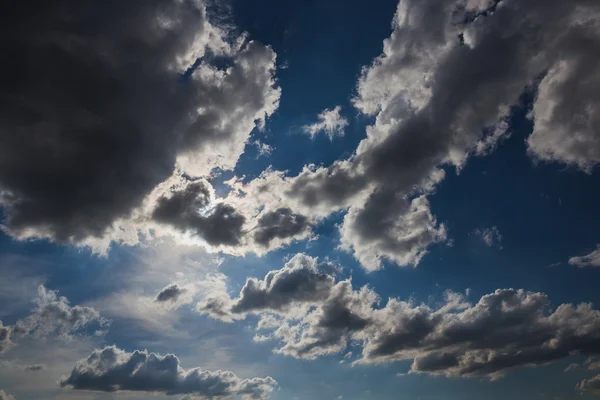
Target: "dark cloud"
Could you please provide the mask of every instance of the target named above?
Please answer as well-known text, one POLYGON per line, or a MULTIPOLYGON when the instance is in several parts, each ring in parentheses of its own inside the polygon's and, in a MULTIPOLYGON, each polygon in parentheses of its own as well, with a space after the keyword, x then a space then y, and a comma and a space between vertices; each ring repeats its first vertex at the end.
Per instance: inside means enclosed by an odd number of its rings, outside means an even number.
POLYGON ((40 371, 46 369, 46 365, 44 364, 32 364, 34 365, 29 365, 25 366, 23 370, 26 372, 35 372, 40 371))
POLYGON ((444 302, 438 309, 390 298, 383 308, 378 306, 379 296, 369 288, 354 289, 351 280, 336 281, 334 276, 315 270, 316 260, 301 254, 295 257, 282 269, 269 272, 263 280, 249 279, 236 299, 230 299, 226 293, 198 306, 198 310, 225 321, 243 318, 250 312, 275 320, 269 321, 261 319, 257 329, 271 332, 255 338, 260 341, 279 340, 283 345, 275 351, 297 358, 311 359, 344 351, 349 341, 362 344, 362 355, 355 363, 369 364, 413 360, 411 372, 464 377, 476 376, 496 378, 514 368, 544 364, 577 354, 591 356, 600 355, 600 311, 585 303, 577 305, 563 304, 553 310, 547 295, 522 290, 504 289, 485 295, 474 305, 468 303, 463 295, 447 291, 444 302))
POLYGON ((159 302, 176 301, 179 297, 179 296, 185 292, 185 289, 181 288, 176 284, 171 284, 161 290, 156 297, 155 301, 159 302))
POLYGON ((4 353, 5 352, 12 346, 12 342, 10 341, 11 329, 10 327, 5 326, 4 327, 2 322, 0 319, 0 354, 4 353))
POLYGON ((294 214, 290 208, 281 208, 265 213, 259 218, 257 227, 255 229, 253 236, 255 242, 262 246, 268 246, 273 239, 284 239, 302 234, 311 227, 307 217, 299 214, 294 214))
POLYGON ((339 353, 347 347, 348 339, 352 337, 355 333, 359 333, 371 324, 372 305, 378 300, 377 294, 364 287, 361 291, 353 291, 351 281, 347 280, 338 283, 332 289, 328 298, 318 304, 315 310, 310 313, 297 325, 292 330, 280 329, 274 333, 274 337, 283 341, 284 345, 276 351, 296 358, 309 359, 314 359, 320 356, 339 353))
POLYGON ((226 204, 213 202, 212 189, 207 182, 201 180, 190 182, 187 186, 173 190, 168 198, 164 196, 158 199, 157 205, 153 212, 152 217, 155 221, 172 226, 184 232, 191 232, 205 240, 208 244, 216 246, 221 245, 238 245, 243 234, 242 228, 246 219, 231 206, 226 204))
POLYGON ((582 381, 577 385, 577 389, 584 393, 596 396, 600 396, 600 375, 582 381))
POLYGON ((137 350, 129 353, 112 346, 100 350, 96 350, 86 359, 79 361, 70 374, 60 382, 60 386, 80 390, 88 390, 109 392, 126 391, 135 391, 153 393, 163 393, 168 395, 187 394, 209 399, 233 396, 239 396, 249 399, 266 399, 277 383, 271 377, 242 379, 229 371, 206 371, 199 368, 187 369, 182 368, 177 357, 171 354, 164 356, 137 350))
POLYGON ((246 313, 250 312, 271 311, 284 312, 293 305, 318 302, 328 297, 335 280, 334 277, 321 271, 317 259, 303 254, 296 254, 281 270, 270 271, 263 280, 252 278, 248 279, 236 299, 232 299, 225 293, 218 297, 210 297, 198 306, 198 311, 207 313, 216 318, 227 319, 236 314, 242 316, 246 313))
MULTIPOLYGON (((105 1, 100 11, 94 1, 49 0, 39 4, 20 2, 6 6, 0 17, 1 47, 6 60, 0 67, 0 179, 1 201, 5 208, 5 224, 13 234, 20 237, 45 236, 62 241, 104 236, 117 218, 125 218, 157 184, 170 176, 177 160, 187 170, 202 175, 214 167, 233 168, 256 121, 274 112, 280 93, 273 80, 275 54, 271 49, 254 42, 228 44, 227 34, 209 23, 201 0, 125 2, 113 0, 105 1), (225 72, 211 64, 214 55, 226 60, 230 68, 225 72), (197 67, 183 74, 194 62, 197 67)), ((223 206, 214 212, 220 216, 233 216, 231 210, 223 206)))

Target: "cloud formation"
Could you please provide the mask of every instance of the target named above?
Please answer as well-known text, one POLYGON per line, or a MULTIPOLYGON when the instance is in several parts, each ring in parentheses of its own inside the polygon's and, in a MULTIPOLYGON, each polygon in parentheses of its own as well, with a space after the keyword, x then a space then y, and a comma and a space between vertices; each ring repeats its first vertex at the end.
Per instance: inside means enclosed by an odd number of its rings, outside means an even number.
POLYGON ((239 245, 245 218, 232 207, 223 203, 215 203, 214 198, 214 191, 211 185, 204 180, 186 182, 186 186, 175 188, 170 192, 170 197, 160 197, 151 217, 158 222, 172 226, 183 232, 191 232, 211 245, 239 245))
POLYGON ((7 393, 3 390, 0 389, 0 400, 17 400, 15 397, 7 393))
POLYGON ((302 127, 303 131, 309 135, 314 139, 319 133, 323 132, 332 140, 337 136, 344 136, 344 130, 348 125, 348 121, 341 114, 341 106, 337 106, 332 109, 326 109, 318 114, 318 122, 308 125, 302 127))
POLYGON ((444 304, 436 308, 391 297, 383 307, 379 306, 380 298, 371 288, 354 289, 351 280, 336 281, 335 277, 317 268, 317 260, 301 254, 295 257, 281 269, 269 272, 263 280, 248 279, 237 298, 231 300, 226 293, 198 306, 199 311, 225 321, 243 318, 250 312, 262 316, 257 329, 268 332, 255 337, 259 341, 275 340, 282 343, 277 352, 297 358, 311 359, 344 351, 350 341, 361 344, 362 351, 355 364, 376 364, 412 360, 411 373, 465 377, 482 377, 497 378, 514 368, 546 364, 575 354, 592 356, 600 353, 600 312, 587 303, 577 305, 563 304, 553 309, 547 295, 540 293, 510 289, 500 289, 481 297, 474 306, 461 294, 446 291, 444 304))
POLYGON ((520 96, 541 80, 532 115, 536 128, 528 140, 530 153, 536 157, 575 164, 587 171, 594 163, 598 132, 594 118, 597 69, 593 67, 600 59, 594 49, 600 37, 600 32, 593 17, 600 14, 599 4, 588 0, 564 1, 534 1, 468 2, 448 0, 409 1, 400 1, 392 24, 393 34, 384 41, 383 52, 362 70, 353 102, 358 111, 375 119, 353 155, 328 167, 306 167, 296 178, 274 171, 267 171, 255 181, 239 187, 245 193, 257 193, 260 202, 290 208, 305 215, 319 218, 340 210, 348 211, 340 230, 343 244, 369 270, 379 269, 385 259, 400 265, 417 265, 430 246, 447 238, 443 225, 437 223, 425 200, 445 175, 444 167, 453 167, 459 172, 471 155, 484 155, 510 133, 511 107, 519 104, 520 96), (552 101, 554 95, 546 87, 566 62, 569 66, 555 91, 577 93, 576 88, 589 84, 579 99, 552 101), (414 201, 419 203, 419 218, 405 212, 414 201), (371 227, 372 215, 384 224, 377 231, 371 227), (416 237, 408 237, 402 232, 420 232, 416 237), (539 149, 538 141, 552 148, 539 149), (570 135, 567 140, 555 135, 570 135), (575 119, 568 117, 574 114, 582 116, 575 119), (554 117, 562 124, 552 124, 554 117))
POLYGON ((238 297, 234 299, 230 299, 226 292, 218 293, 198 304, 197 310, 218 319, 231 320, 235 318, 242 318, 248 313, 255 313, 263 311, 269 311, 286 312, 293 306, 303 303, 312 304, 327 297, 335 281, 334 277, 321 271, 320 266, 317 259, 304 254, 296 254, 291 260, 286 263, 282 269, 269 272, 263 280, 252 278, 247 280, 238 297))
POLYGON ((18 321, 13 326, 3 326, 0 320, 0 355, 16 345, 20 338, 27 336, 38 338, 53 336, 54 337, 69 338, 74 334, 80 333, 88 329, 93 329, 99 334, 109 327, 110 321, 102 317, 96 309, 77 305, 71 306, 67 298, 59 295, 57 291, 48 290, 42 284, 38 289, 37 296, 34 300, 36 306, 28 316, 18 321))
POLYGON ((600 267, 600 244, 597 249, 584 256, 577 256, 569 258, 569 264, 580 268, 593 267, 600 267))
POLYGON ((310 229, 311 225, 307 217, 299 214, 294 214, 290 208, 279 208, 279 209, 261 214, 258 223, 253 234, 254 241, 259 245, 263 246, 267 246, 275 239, 284 239, 300 235, 310 229))
POLYGON ((240 379, 231 371, 206 371, 199 368, 185 369, 180 366, 179 360, 175 355, 169 354, 162 356, 145 351, 126 352, 114 346, 110 346, 100 350, 95 350, 89 357, 78 362, 73 369, 69 376, 62 379, 59 385, 77 390, 88 390, 109 392, 126 391, 132 391, 152 393, 163 393, 169 395, 188 394, 207 399, 235 396, 239 396, 249 399, 266 399, 278 384, 271 377, 261 378, 240 379))
MULTIPOLYGON (((52 0, 32 9, 20 3, 8 7, 0 17, 3 34, 12 38, 3 46, 9 60, 1 65, 0 84, 3 88, 0 131, 0 201, 5 210, 5 226, 16 237, 46 237, 59 241, 77 242, 109 235, 117 220, 128 218, 155 186, 172 175, 176 164, 193 177, 207 175, 213 168, 230 169, 234 167, 252 130, 277 108, 281 91, 274 81, 275 53, 269 48, 209 23, 204 1, 149 1, 141 3, 109 1, 98 14, 93 1, 70 2, 62 0, 52 0)), ((221 215, 229 210, 216 210, 221 215)))
POLYGON ((600 375, 581 381, 577 386, 577 389, 581 391, 582 393, 596 396, 600 396, 600 375))

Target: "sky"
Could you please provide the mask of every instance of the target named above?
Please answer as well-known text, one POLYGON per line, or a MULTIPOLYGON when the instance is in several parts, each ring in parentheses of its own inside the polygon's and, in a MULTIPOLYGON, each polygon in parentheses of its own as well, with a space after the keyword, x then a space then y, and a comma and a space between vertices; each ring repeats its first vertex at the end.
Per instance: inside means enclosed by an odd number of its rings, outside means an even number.
POLYGON ((266 0, 212 0, 82 1, 48 0, 42 3, 14 2, 0 12, 0 89, 0 400, 217 399, 582 400, 600 398, 600 173, 600 3, 593 0, 308 0, 301 2, 266 0))

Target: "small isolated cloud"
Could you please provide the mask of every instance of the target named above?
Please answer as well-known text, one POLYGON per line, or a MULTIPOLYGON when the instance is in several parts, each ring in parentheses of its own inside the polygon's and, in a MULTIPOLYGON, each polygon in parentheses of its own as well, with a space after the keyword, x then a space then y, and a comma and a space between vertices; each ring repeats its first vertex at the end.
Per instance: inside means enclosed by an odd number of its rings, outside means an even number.
POLYGON ((487 246, 491 247, 495 246, 501 249, 502 245, 503 237, 496 226, 490 227, 492 228, 477 229, 473 232, 476 236, 480 237, 487 246))
POLYGON ((600 245, 598 245, 596 249, 590 253, 586 255, 573 257, 569 259, 569 264, 580 268, 591 267, 600 267, 600 245))
POLYGON ((318 116, 318 122, 308 125, 303 126, 303 131, 308 134, 314 139, 316 135, 322 132, 325 133, 331 141, 337 136, 344 136, 344 130, 348 125, 348 121, 341 114, 341 106, 336 106, 335 108, 323 110, 318 116))
POLYGON ((102 349, 95 350, 89 357, 78 362, 73 369, 69 376, 62 379, 60 383, 61 387, 67 387, 77 390, 100 391, 106 392, 131 391, 172 395, 181 394, 203 399, 223 398, 233 396, 239 396, 246 399, 266 399, 278 384, 272 377, 242 379, 229 371, 209 371, 198 368, 185 369, 181 366, 178 358, 171 353, 163 356, 145 351, 134 351, 130 353, 113 346, 102 349))
POLYGON ((271 146, 256 139, 253 143, 254 146, 256 146, 258 152, 257 157, 268 156, 270 156, 274 150, 275 149, 271 146))

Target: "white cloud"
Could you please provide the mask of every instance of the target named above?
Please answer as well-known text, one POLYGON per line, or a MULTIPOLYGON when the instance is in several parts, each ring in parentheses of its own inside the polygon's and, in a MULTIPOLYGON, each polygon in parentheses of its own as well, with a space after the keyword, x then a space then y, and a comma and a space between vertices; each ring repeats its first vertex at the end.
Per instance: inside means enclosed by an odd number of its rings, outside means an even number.
POLYGON ((326 109, 318 114, 318 122, 308 125, 302 127, 303 131, 308 134, 314 139, 316 135, 322 132, 325 133, 331 141, 337 136, 344 136, 344 130, 348 125, 348 121, 341 114, 341 106, 337 106, 332 109, 326 109))
POLYGON ((597 249, 594 250, 587 255, 571 257, 569 260, 569 264, 580 268, 593 267, 600 267, 600 245, 598 245, 597 249))
POLYGON ((495 225, 490 228, 476 229, 472 232, 477 236, 489 247, 497 246, 498 248, 502 249, 502 245, 503 237, 495 225))

